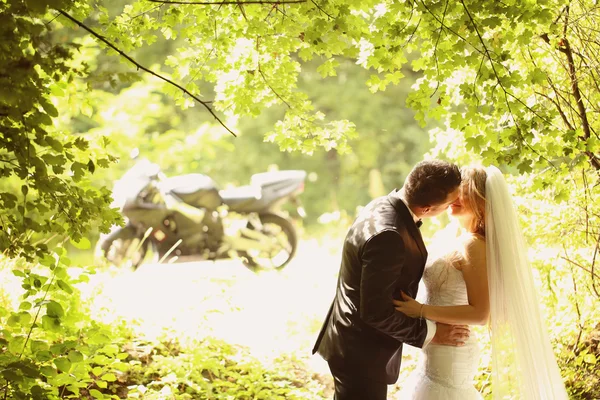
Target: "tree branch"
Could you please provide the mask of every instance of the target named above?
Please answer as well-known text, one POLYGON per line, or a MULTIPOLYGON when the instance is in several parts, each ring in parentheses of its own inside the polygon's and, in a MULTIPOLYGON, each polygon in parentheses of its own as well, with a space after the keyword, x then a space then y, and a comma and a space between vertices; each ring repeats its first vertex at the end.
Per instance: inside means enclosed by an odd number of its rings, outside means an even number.
POLYGON ((13 166, 18 168, 21 167, 20 165, 14 162, 16 160, 0 159, 0 162, 9 164, 13 166))
POLYGON ((592 279, 596 278, 599 279, 600 279, 600 275, 599 275, 595 272, 572 260, 566 257, 562 256, 559 257, 575 266, 592 275, 592 279))
POLYGON ((437 15, 434 14, 427 6, 424 2, 423 0, 420 0, 421 5, 425 8, 425 10, 439 22, 444 28, 468 44, 476 51, 484 55, 486 54, 483 52, 477 47, 472 44, 464 37, 459 33, 449 27, 442 22, 437 15))
POLYGON ((403 47, 404 48, 411 42, 414 36, 414 35, 418 29, 422 20, 421 18, 420 18, 415 27, 415 28, 410 35, 410 36, 406 42, 403 47))
POLYGON ((220 6, 225 5, 244 5, 249 4, 268 5, 272 5, 276 6, 280 4, 293 4, 304 3, 308 0, 276 0, 272 1, 264 0, 258 0, 236 1, 235 0, 229 1, 217 1, 213 2, 205 1, 184 1, 172 0, 174 1, 166 0, 146 0, 148 1, 156 3, 178 5, 216 5, 220 6))
POLYGON ((147 14, 163 6, 164 5, 160 4, 155 6, 154 6, 148 10, 145 11, 138 14, 134 16, 130 17, 129 21, 131 21, 139 17, 147 14))
POLYGON ((584 139, 590 139, 590 128, 585 107, 582 99, 577 77, 573 54, 570 44, 567 38, 563 38, 562 41, 563 47, 558 49, 565 54, 567 58, 569 69, 569 75, 571 82, 571 89, 577 105, 584 133, 584 139))
POLYGON ((600 235, 596 240, 596 244, 593 257, 591 264, 591 269, 590 273, 592 277, 592 286, 595 293, 598 298, 600 298, 600 294, 596 286, 596 281, 595 279, 596 275, 594 271, 595 266, 595 262, 597 257, 600 245, 600 235))
MULTIPOLYGON (((584 189, 583 194, 584 192, 584 199, 585 199, 584 203, 583 208, 585 215, 585 221, 586 243, 589 237, 590 231, 590 221, 588 196, 589 194, 591 198, 591 193, 590 193, 585 170, 581 168, 582 182, 583 180, 584 189)), ((595 255, 592 264, 592 271, 593 269, 593 264, 595 261, 595 255)))
POLYGON ((258 69, 258 71, 262 78, 264 82, 269 88, 287 107, 291 109, 292 108, 290 104, 276 91, 274 89, 270 84, 266 78, 259 64, 258 69))
MULTIPOLYGON (((559 50, 565 54, 567 58, 571 83, 572 94, 576 102, 582 124, 583 131, 583 135, 582 139, 587 141, 591 136, 590 126, 586 110, 581 93, 578 82, 575 65, 573 54, 569 41, 566 36, 561 39, 559 46, 559 50)), ((592 152, 586 151, 584 152, 588 157, 591 164, 596 170, 600 170, 600 161, 592 152)), ((565 33, 566 31, 566 25, 565 27, 565 33)))
POLYGON ((478 95, 476 90, 477 86, 477 81, 481 73, 481 70, 483 65, 485 61, 485 55, 482 55, 480 65, 477 72, 473 82, 473 93, 475 97, 477 100, 477 107, 479 107, 481 103, 481 101, 478 95))
POLYGON ((524 138, 518 130, 519 129, 518 124, 511 107, 508 98, 509 96, 518 102, 543 121, 553 126, 554 124, 539 114, 516 96, 511 93, 505 88, 495 67, 494 62, 488 49, 471 14, 463 0, 460 0, 463 7, 475 31, 484 50, 482 53, 486 56, 489 61, 497 82, 504 94, 505 101, 508 110, 517 128, 517 132, 526 146, 534 153, 546 161, 549 165, 554 167, 553 163, 534 149, 524 138))
POLYGON ((18 360, 21 359, 27 347, 27 345, 31 337, 32 333, 34 329, 37 325, 36 323, 38 319, 43 305, 48 295, 51 286, 54 281, 58 267, 60 263, 60 257, 57 258, 55 267, 52 271, 50 282, 46 286, 46 291, 45 291, 42 299, 39 303, 37 311, 33 321, 29 330, 26 337, 23 348, 19 354, 18 360))
MULTIPOLYGON (((245 11, 242 4, 240 3, 241 4, 237 4, 238 8, 239 8, 242 15, 245 21, 248 22, 248 19, 245 11)), ((272 7, 269 13, 270 14, 274 7, 272 7)))
MULTIPOLYGON (((574 128, 568 119, 561 106, 559 100, 552 99, 551 97, 543 93, 538 91, 533 92, 543 97, 552 102, 555 106, 568 129, 574 130, 574 128)), ((560 97, 549 76, 547 76, 547 80, 557 96, 560 97)), ((528 46, 528 54, 531 59, 531 61, 537 69, 537 64, 535 61, 535 59, 531 53, 531 52, 528 46)), ((567 105, 571 105, 567 101, 567 105)))
POLYGON ((142 70, 177 88, 192 98, 206 108, 211 115, 216 119, 219 124, 235 137, 238 137, 234 132, 227 127, 223 121, 219 118, 208 104, 209 103, 202 100, 180 85, 143 66, 111 43, 103 36, 62 10, 58 10, 58 12, 74 23, 82 28, 104 43, 119 54, 121 56, 136 66, 137 68, 142 70))
MULTIPOLYGON (((571 269, 571 276, 573 284, 574 299, 576 311, 578 316, 578 320, 579 332, 577 339, 573 347, 573 353, 575 354, 579 345, 585 325, 582 321, 582 317, 577 296, 578 295, 577 286, 573 272, 571 269)), ((570 358, 569 361, 570 363, 570 358)))
MULTIPOLYGON (((575 116, 579 117, 578 111, 573 106, 568 98, 566 98, 556 86, 552 80, 549 76, 547 76, 547 80, 550 86, 553 90, 557 96, 557 100, 559 98, 568 106, 568 110, 570 114, 573 121, 575 121, 575 116)), ((567 91, 567 95, 569 94, 567 91)))
POLYGON ((328 13, 318 4, 313 0, 311 0, 311 1, 319 11, 328 16, 329 19, 333 19, 335 18, 328 13))
POLYGON ((562 108, 558 102, 547 95, 543 93, 536 91, 535 92, 535 93, 545 98, 553 103, 557 109, 560 115, 568 129, 573 130, 574 130, 574 128, 571 124, 567 117, 564 113, 562 109, 562 108))
POLYGON ((446 0, 445 5, 445 6, 440 24, 440 30, 435 43, 433 55, 435 59, 437 75, 437 80, 436 87, 432 94, 431 93, 430 98, 433 97, 438 90, 440 85, 439 76, 439 65, 437 55, 437 48, 443 31, 444 23, 447 12, 449 0, 446 0))

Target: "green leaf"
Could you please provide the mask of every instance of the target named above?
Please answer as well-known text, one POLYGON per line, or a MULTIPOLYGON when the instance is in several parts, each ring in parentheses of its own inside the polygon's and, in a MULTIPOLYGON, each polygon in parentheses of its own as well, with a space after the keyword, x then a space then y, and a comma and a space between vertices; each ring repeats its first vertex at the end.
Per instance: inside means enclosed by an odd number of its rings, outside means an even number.
POLYGON ((47 342, 40 340, 31 340, 30 344, 31 350, 34 353, 39 352, 37 351, 48 350, 49 346, 47 342))
POLYGON ((533 171, 533 169, 531 165, 531 161, 529 160, 525 160, 520 163, 519 163, 517 167, 520 173, 522 174, 529 173, 533 171))
POLYGON ((104 395, 99 391, 96 389, 91 389, 89 393, 90 393, 91 397, 92 396, 96 399, 104 399, 104 395))
POLYGON ((83 354, 80 352, 76 350, 71 350, 68 354, 68 359, 73 363, 75 363, 80 362, 84 360, 83 354))
POLYGON ((51 300, 46 304, 47 314, 47 315, 53 318, 60 318, 64 316, 64 310, 62 306, 58 303, 52 300, 51 300))
POLYGON ((67 293, 72 294, 73 292, 73 290, 69 284, 68 284, 64 281, 60 279, 56 282, 59 287, 60 288, 67 293))
POLYGON ((32 11, 32 12, 41 14, 45 12, 47 7, 47 5, 46 1, 42 0, 26 0, 27 7, 32 11))
POLYGON ((64 352, 65 351, 65 347, 64 344, 60 343, 57 343, 50 346, 50 350, 53 354, 58 355, 64 352))
POLYGON ((589 353, 584 356, 583 361, 588 364, 594 364, 594 366, 597 362, 597 359, 595 355, 593 353, 589 353))
POLYGON ((330 76, 336 76, 336 68, 339 67, 339 62, 334 59, 329 59, 320 66, 317 68, 317 72, 319 72, 323 78, 330 76))
POLYGON ((96 380, 95 383, 98 387, 102 389, 106 389, 108 387, 108 383, 106 381, 100 380, 96 380))
POLYGON ((94 109, 92 105, 88 102, 86 101, 84 101, 80 103, 80 112, 85 116, 90 117, 93 115, 94 109))
POLYGON ((46 136, 44 139, 49 146, 54 150, 59 153, 63 151, 63 145, 59 141, 54 138, 50 136, 46 136))
POLYGON ((25 344, 25 340, 26 340, 24 336, 20 335, 21 336, 15 336, 9 341, 8 345, 8 349, 11 353, 15 354, 19 354, 21 353, 23 349, 25 344))
POLYGON ((109 336, 102 332, 92 332, 88 339, 88 343, 92 345, 99 345, 108 343, 112 342, 109 336))
POLYGON ((93 362, 99 365, 105 365, 109 364, 112 360, 104 355, 100 354, 98 354, 92 357, 93 362))
POLYGON ((45 366, 41 366, 40 369, 41 374, 49 378, 51 378, 56 377, 58 373, 57 372, 53 367, 46 365, 45 366))
POLYGON ((9 364, 7 367, 17 369, 26 377, 35 378, 39 377, 40 373, 36 365, 28 361, 18 361, 9 364))
POLYGON ((23 326, 29 325, 32 319, 32 315, 27 311, 22 311, 18 313, 19 321, 20 325, 23 326))
POLYGON ((58 369, 59 370, 63 372, 67 372, 68 373, 70 369, 72 364, 71 363, 66 357, 59 357, 53 360, 54 363, 58 369))
POLYGON ((44 362, 52 360, 54 358, 53 354, 49 351, 45 350, 43 350, 35 353, 35 359, 41 362, 44 362))
POLYGON ((89 142, 83 138, 81 137, 77 137, 74 142, 75 146, 79 149, 83 151, 86 151, 89 147, 89 142))
POLYGON ((33 400, 42 400, 47 398, 46 394, 48 393, 48 392, 38 385, 35 385, 31 387, 30 391, 32 395, 33 400))
POLYGON ((7 325, 11 327, 17 327, 20 323, 20 317, 16 314, 14 314, 10 316, 7 321, 7 325))
POLYGON ((7 368, 2 370, 2 375, 6 381, 11 382, 18 383, 23 381, 23 376, 13 369, 9 369, 7 368))
POLYGON ((48 267, 53 267, 56 263, 56 259, 52 256, 48 254, 45 254, 43 258, 39 260, 40 264, 41 264, 48 267))
POLYGON ((91 248, 91 244, 88 238, 83 237, 77 242, 72 239, 70 241, 72 245, 78 249, 82 250, 86 250, 91 248))
POLYGON ((60 329, 61 323, 60 319, 58 318, 54 318, 47 315, 42 316, 42 327, 47 330, 54 332, 56 332, 60 329))
POLYGON ((54 105, 45 99, 41 99, 41 104, 43 108, 49 116, 55 118, 59 116, 58 111, 54 105))
POLYGON ((107 382, 113 382, 117 380, 116 375, 112 373, 106 373, 108 374, 104 374, 101 379, 107 382))
POLYGON ((117 345, 113 344, 109 344, 105 346, 104 346, 101 351, 107 355, 111 357, 113 357, 119 352, 119 348, 117 345))

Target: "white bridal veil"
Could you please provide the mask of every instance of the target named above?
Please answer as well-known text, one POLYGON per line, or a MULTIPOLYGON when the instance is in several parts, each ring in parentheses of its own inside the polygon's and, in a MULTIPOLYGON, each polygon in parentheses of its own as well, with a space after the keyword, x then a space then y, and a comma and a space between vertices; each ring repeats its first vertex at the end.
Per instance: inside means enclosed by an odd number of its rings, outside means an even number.
POLYGON ((525 244, 510 194, 502 173, 495 167, 486 168, 486 212, 485 217, 487 252, 487 259, 490 299, 492 353, 493 395, 494 400, 562 400, 568 398, 545 327, 541 317, 532 274, 527 259, 525 244))

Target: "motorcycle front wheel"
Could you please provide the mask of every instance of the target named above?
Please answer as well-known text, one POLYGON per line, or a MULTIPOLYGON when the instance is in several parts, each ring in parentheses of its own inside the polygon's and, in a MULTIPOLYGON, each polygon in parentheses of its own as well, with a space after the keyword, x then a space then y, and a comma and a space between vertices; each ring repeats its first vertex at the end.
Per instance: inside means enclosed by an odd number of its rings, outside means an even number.
POLYGON ((238 253, 242 258, 245 265, 253 268, 257 267, 267 269, 281 269, 289 263, 294 256, 297 248, 297 236, 296 231, 291 222, 284 218, 274 214, 264 214, 260 216, 261 227, 255 227, 249 224, 249 228, 257 230, 273 240, 271 245, 268 250, 250 250, 238 253))
POLYGON ((113 239, 106 247, 105 245, 106 250, 101 250, 101 253, 109 263, 120 268, 128 268, 135 270, 144 263, 148 262, 157 261, 158 252, 155 245, 149 240, 142 241, 142 238, 136 237, 125 237, 113 239))

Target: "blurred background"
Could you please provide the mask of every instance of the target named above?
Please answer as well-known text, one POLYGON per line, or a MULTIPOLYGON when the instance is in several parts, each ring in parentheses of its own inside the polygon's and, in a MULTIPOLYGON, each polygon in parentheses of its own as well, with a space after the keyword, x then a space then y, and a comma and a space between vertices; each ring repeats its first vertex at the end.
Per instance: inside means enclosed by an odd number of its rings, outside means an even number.
MULTIPOLYGON (((90 142, 85 152, 109 155, 97 169, 93 163, 84 184, 95 190, 109 189, 142 158, 156 164, 165 178, 197 173, 211 177, 219 190, 249 185, 254 174, 288 170, 305 170, 304 190, 298 195, 307 215, 299 215, 291 202, 284 203, 281 212, 292 224, 298 236, 297 252, 288 265, 276 270, 248 267, 240 258, 212 261, 188 255, 161 262, 149 256, 136 270, 129 265, 115 266, 98 256, 99 227, 94 227, 80 240, 63 243, 62 238, 31 231, 27 240, 62 249, 65 255, 57 260, 42 258, 42 264, 54 271, 51 276, 19 259, 2 258, 0 314, 14 330, 2 333, 8 351, 21 358, 33 306, 22 297, 56 280, 54 303, 41 299, 46 311, 42 324, 45 330, 27 350, 42 364, 58 357, 49 370, 38 370, 61 397, 86 398, 207 399, 331 399, 333 385, 326 364, 310 352, 334 294, 344 237, 358 210, 372 199, 399 188, 413 165, 426 157, 444 155, 444 146, 452 147, 453 137, 430 136, 441 124, 428 119, 420 126, 405 101, 421 74, 410 69, 411 54, 401 83, 373 93, 365 83, 372 74, 353 60, 338 58, 337 76, 322 77, 319 62, 297 60, 302 66, 298 86, 330 120, 352 120, 358 135, 348 138, 349 152, 317 146, 310 153, 288 152, 265 136, 284 115, 285 105, 271 107, 255 117, 224 118, 239 136, 228 134, 205 110, 191 102, 175 101, 163 83, 134 69, 110 51, 103 50, 85 31, 58 26, 50 34, 53 41, 64 44, 77 43, 72 63, 86 71, 86 77, 52 87, 59 99, 54 125, 57 132, 69 132, 90 142)), ((596 281, 598 273, 584 263, 599 249, 561 241, 560 217, 569 215, 571 205, 535 197, 530 176, 511 170, 516 202, 522 214, 540 299, 559 361, 574 399, 598 399, 597 355, 599 338, 596 281)), ((167 75, 175 72, 169 57, 185 45, 182 39, 165 35, 129 54, 139 62, 167 75)), ((490 399, 490 369, 486 330, 476 329, 485 348, 476 387, 490 399)), ((418 352, 406 346, 400 381, 389 391, 392 397, 414 368, 418 352)), ((450 221, 445 214, 421 228, 427 242, 450 221)), ((15 175, 0 181, 1 192, 19 193, 22 182, 15 175)), ((111 16, 119 15, 128 1, 101 2, 111 16)), ((214 98, 212 86, 199 87, 203 98, 214 98)), ((14 366, 25 383, 26 369, 14 366)), ((459 155, 463 163, 474 161, 459 155)), ((4 374, 7 383, 14 377, 4 374)))

